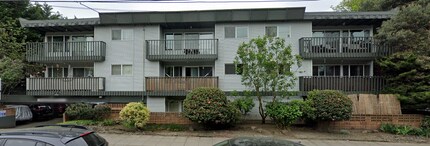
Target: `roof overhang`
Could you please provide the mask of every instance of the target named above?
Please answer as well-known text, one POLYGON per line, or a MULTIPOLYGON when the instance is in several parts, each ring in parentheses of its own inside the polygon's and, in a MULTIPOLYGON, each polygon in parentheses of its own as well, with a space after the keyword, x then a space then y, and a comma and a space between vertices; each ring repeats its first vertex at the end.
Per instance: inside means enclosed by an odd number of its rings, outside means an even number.
POLYGON ((161 12, 136 12, 114 13, 99 13, 101 25, 128 24, 155 24, 178 23, 205 23, 240 22, 253 22, 276 21, 303 20, 305 11, 305 7, 300 7, 296 8, 281 8, 259 9, 244 9, 222 10, 213 10, 195 11, 161 12))
POLYGON ((305 13, 304 20, 307 20, 312 21, 313 26, 328 26, 349 25, 368 25, 379 24, 386 20, 390 19, 392 17, 396 14, 396 11, 380 11, 376 12, 309 12, 305 13))
POLYGON ((30 28, 38 31, 47 32, 58 32, 79 31, 92 31, 94 30, 94 26, 100 24, 100 20, 99 18, 95 18, 75 19, 67 19, 47 20, 28 20, 21 18, 19 18, 20 23, 22 28, 23 27, 30 28))

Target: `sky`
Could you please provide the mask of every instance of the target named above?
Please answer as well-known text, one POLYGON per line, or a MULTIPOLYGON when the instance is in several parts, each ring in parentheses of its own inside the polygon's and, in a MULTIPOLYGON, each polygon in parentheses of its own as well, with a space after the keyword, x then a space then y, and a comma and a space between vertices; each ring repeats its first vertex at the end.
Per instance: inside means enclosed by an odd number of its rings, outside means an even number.
MULTIPOLYGON (((330 6, 335 6, 343 0, 275 0, 269 0, 270 2, 249 2, 253 0, 247 0, 248 2, 232 2, 224 3, 221 1, 233 1, 231 0, 196 0, 199 1, 206 1, 206 2, 202 3, 173 3, 177 0, 170 0, 168 0, 173 2, 153 3, 155 2, 147 3, 102 3, 82 2, 83 5, 76 2, 48 2, 48 4, 53 6, 53 12, 59 12, 70 19, 77 18, 94 18, 98 17, 98 13, 95 11, 102 12, 118 12, 141 11, 170 11, 193 10, 201 10, 224 9, 252 8, 267 8, 290 7, 306 7, 306 12, 325 11, 333 11, 330 6), (211 3, 207 2, 207 1, 218 1, 215 3, 211 3), (93 9, 92 10, 84 6, 85 5, 93 9)), ((232 0, 235 1, 242 1, 240 0, 232 0)), ((93 0, 86 0, 89 1, 95 1, 93 0)), ((263 0, 256 0, 259 1, 265 1, 263 0)), ((31 0, 36 1, 38 0, 31 0)))

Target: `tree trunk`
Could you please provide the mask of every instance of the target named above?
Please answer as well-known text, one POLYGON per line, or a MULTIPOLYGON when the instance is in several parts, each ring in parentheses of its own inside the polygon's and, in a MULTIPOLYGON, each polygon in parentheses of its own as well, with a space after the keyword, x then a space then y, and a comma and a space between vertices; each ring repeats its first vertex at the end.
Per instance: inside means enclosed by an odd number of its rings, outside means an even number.
POLYGON ((262 124, 265 124, 266 120, 266 116, 262 102, 262 98, 259 92, 259 88, 257 88, 256 91, 257 97, 259 101, 259 113, 262 119, 262 124))

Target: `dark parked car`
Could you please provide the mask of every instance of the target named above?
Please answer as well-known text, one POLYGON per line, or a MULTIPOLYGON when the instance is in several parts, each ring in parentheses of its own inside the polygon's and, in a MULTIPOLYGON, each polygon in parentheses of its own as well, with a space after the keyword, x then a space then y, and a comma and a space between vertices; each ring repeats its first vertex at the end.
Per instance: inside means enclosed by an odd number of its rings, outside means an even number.
POLYGON ((62 103, 52 103, 54 104, 50 104, 50 105, 54 112, 54 117, 62 117, 62 115, 65 111, 66 107, 67 108, 66 104, 62 103))
POLYGON ((32 112, 33 116, 33 120, 48 119, 50 119, 54 117, 54 111, 52 107, 48 104, 33 104, 29 106, 32 112))
POLYGON ((108 142, 103 138, 97 134, 93 131, 86 128, 87 127, 72 125, 46 125, 33 128, 23 129, 11 132, 6 132, 0 133, 0 146, 108 146, 108 142))
POLYGON ((274 139, 275 138, 257 137, 240 137, 238 138, 234 138, 223 141, 214 145, 215 146, 304 146, 302 144, 286 140, 274 139))

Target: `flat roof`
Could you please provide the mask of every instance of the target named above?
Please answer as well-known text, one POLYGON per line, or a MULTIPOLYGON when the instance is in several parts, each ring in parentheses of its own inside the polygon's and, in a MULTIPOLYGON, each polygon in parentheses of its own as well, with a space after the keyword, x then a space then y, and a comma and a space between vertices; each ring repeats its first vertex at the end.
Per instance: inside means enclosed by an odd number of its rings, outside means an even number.
POLYGON ((364 25, 379 24, 395 15, 395 11, 361 12, 305 12, 305 7, 298 7, 294 8, 272 8, 250 9, 236 9, 214 10, 188 11, 175 11, 153 12, 126 12, 104 13, 99 13, 100 18, 69 19, 47 20, 28 20, 20 18, 21 26, 35 29, 41 31, 49 32, 74 31, 92 31, 95 25, 119 25, 142 24, 170 24, 193 23, 203 23, 208 24, 223 23, 246 22, 300 21, 312 21, 314 26, 337 25, 364 25))

